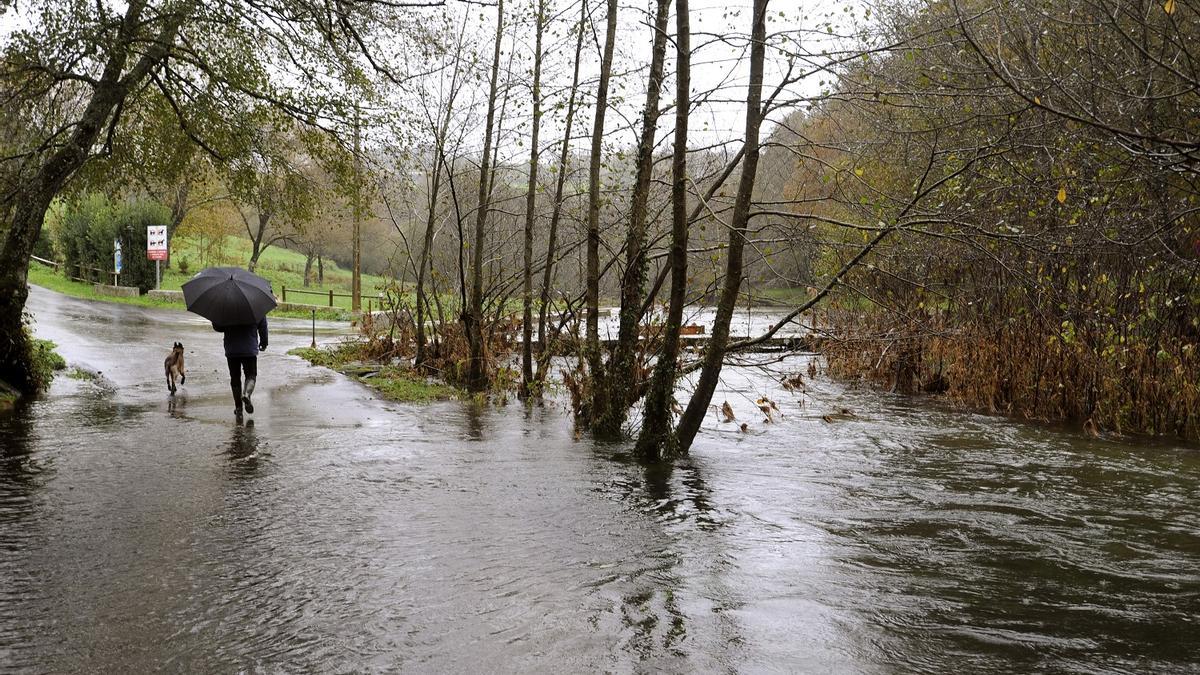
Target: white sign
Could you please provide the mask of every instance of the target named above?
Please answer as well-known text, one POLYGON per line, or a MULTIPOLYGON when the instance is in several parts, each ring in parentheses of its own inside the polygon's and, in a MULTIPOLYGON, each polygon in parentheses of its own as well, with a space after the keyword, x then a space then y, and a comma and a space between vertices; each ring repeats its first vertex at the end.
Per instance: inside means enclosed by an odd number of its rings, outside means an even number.
POLYGON ((120 240, 114 239, 114 271, 116 274, 120 274, 123 268, 122 251, 120 240))
POLYGON ((167 235, 167 226, 148 226, 147 231, 147 247, 148 259, 153 260, 163 260, 167 259, 168 252, 167 235))

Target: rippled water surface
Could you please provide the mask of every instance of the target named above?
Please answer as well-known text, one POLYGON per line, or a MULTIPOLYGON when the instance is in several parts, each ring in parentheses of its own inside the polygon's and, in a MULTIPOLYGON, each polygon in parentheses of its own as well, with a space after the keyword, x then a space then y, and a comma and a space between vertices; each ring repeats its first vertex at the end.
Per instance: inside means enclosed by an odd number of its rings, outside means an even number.
POLYGON ((717 400, 729 400, 751 433, 711 420, 690 457, 673 467, 643 467, 628 461, 625 447, 576 440, 563 410, 445 404, 417 407, 379 402, 359 386, 282 354, 287 347, 308 343, 307 326, 278 322, 262 370, 254 425, 234 425, 217 334, 180 315, 112 305, 91 305, 36 290, 32 302, 40 333, 57 340, 68 360, 103 373, 95 382, 60 377, 49 396, 0 420, 0 670, 44 672, 208 671, 666 672, 1196 672, 1200 667, 1200 452, 1180 446, 1108 441, 851 390, 817 377, 806 394, 787 393, 753 370, 732 372, 717 400), (160 364, 176 338, 188 346, 189 380, 174 402, 167 399, 160 364), (766 425, 752 402, 763 393, 778 401, 784 417, 766 425), (820 416, 844 408, 856 415, 827 422, 820 416))

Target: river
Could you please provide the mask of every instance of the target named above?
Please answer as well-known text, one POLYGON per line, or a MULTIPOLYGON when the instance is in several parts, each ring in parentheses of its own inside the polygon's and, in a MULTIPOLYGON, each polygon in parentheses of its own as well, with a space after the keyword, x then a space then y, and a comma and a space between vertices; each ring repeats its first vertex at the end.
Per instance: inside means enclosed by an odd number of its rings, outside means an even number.
MULTIPOLYGON (((39 334, 55 339, 69 361, 102 372, 96 381, 59 377, 47 396, 0 419, 0 670, 7 672, 269 671, 378 672, 1198 672, 1200 658, 1200 451, 1170 443, 1090 439, 1066 430, 973 414, 813 378, 806 393, 786 392, 759 370, 731 371, 716 401, 729 400, 749 433, 710 418, 690 457, 672 466, 644 467, 628 460, 627 447, 577 439, 561 403, 539 408, 448 403, 414 407, 375 400, 369 390, 282 353, 309 340, 307 323, 276 321, 270 349, 263 356, 253 425, 234 424, 217 334, 184 314, 73 300, 35 288, 30 304, 39 334), (160 364, 175 339, 187 345, 189 380, 174 400, 167 397, 160 364), (753 401, 763 393, 777 401, 783 416, 765 424, 753 401), (822 420, 846 407, 855 414, 822 420)), ((797 355, 783 367, 803 371, 810 357, 797 355)))

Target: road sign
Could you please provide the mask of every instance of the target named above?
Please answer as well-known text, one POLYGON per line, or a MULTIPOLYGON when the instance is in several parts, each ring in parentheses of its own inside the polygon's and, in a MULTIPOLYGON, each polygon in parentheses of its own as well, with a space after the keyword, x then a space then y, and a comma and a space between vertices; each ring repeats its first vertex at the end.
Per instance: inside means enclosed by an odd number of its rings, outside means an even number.
POLYGON ((168 257, 167 230, 166 226, 147 226, 147 251, 148 259, 153 260, 166 260, 168 257))
POLYGON ((122 271, 123 267, 122 251, 120 239, 114 239, 114 272, 119 275, 122 271))

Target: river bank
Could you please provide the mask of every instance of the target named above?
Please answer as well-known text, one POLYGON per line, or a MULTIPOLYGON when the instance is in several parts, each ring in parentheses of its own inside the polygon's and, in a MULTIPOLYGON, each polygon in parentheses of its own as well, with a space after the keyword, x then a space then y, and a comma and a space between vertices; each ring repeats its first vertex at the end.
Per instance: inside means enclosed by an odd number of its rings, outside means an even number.
POLYGON ((300 347, 289 350, 287 354, 300 357, 314 366, 326 368, 342 374, 374 390, 387 400, 408 403, 426 403, 464 398, 466 393, 452 386, 418 374, 409 366, 398 362, 385 364, 372 361, 363 351, 363 343, 352 341, 344 341, 333 344, 317 347, 300 347))

